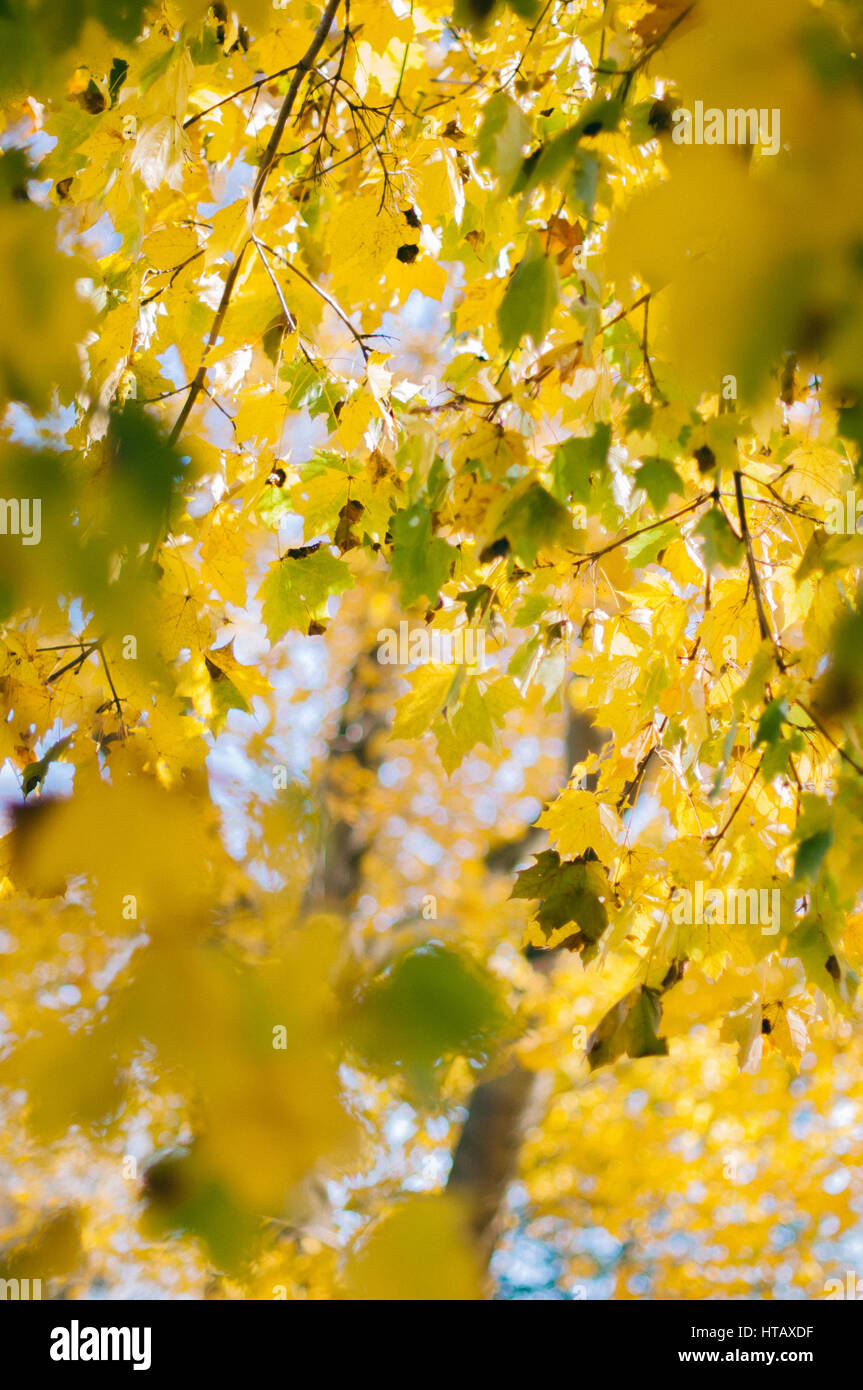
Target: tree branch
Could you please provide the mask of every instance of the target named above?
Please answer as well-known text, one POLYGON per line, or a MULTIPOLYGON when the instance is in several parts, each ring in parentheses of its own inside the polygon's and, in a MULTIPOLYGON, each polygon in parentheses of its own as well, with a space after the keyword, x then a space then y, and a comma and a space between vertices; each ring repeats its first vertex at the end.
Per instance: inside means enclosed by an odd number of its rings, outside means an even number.
MULTIPOLYGON (((473 1239, 483 1268, 488 1267, 500 1229, 507 1188, 516 1175, 522 1141, 531 1124, 537 1120, 551 1092, 553 1077, 548 1073, 535 1073, 516 1060, 509 1068, 496 1074, 491 1070, 476 1084, 469 1102, 466 1120, 455 1148, 446 1188, 461 1195, 467 1203, 473 1239)), ((604 737, 587 714, 570 706, 564 746, 564 777, 568 781, 574 764, 601 748, 604 737)), ((560 948, 526 952, 535 971, 544 976, 551 972, 558 961, 560 948)), ((487 867, 511 873, 517 861, 491 852, 486 858, 487 867)), ((529 830, 527 836, 514 844, 518 859, 534 849, 530 839, 534 832, 529 830)))
POLYGON ((578 557, 576 564, 576 569, 587 563, 592 563, 630 541, 640 536, 660 527, 693 511, 712 499, 713 494, 705 494, 690 504, 667 517, 660 518, 656 521, 625 535, 596 551, 578 557))
POLYGON ((269 177, 279 157, 278 151, 280 142, 303 80, 312 67, 318 54, 326 39, 341 0, 329 0, 308 49, 297 65, 265 150, 261 158, 251 197, 251 226, 249 236, 239 249, 228 272, 220 301, 207 338, 201 363, 191 383, 188 394, 169 437, 172 446, 176 443, 204 386, 207 358, 220 333, 246 252, 252 243, 254 219, 269 177))
POLYGON ((346 314, 330 294, 301 271, 282 253, 263 242, 257 244, 270 254, 278 258, 285 267, 291 271, 324 300, 346 326, 359 346, 366 362, 370 354, 363 337, 354 326, 346 314))
POLYGON ((742 487, 742 475, 739 469, 734 471, 735 492, 742 537, 745 547, 750 578, 755 599, 761 639, 770 641, 774 649, 779 669, 784 673, 786 668, 782 655, 772 631, 767 615, 749 530, 742 487))
POLYGON ((200 120, 227 103, 234 100, 251 91, 257 92, 261 87, 266 85, 270 82, 293 71, 293 65, 281 69, 260 79, 256 80, 244 87, 233 92, 206 108, 186 119, 183 124, 183 130, 187 129, 200 120))

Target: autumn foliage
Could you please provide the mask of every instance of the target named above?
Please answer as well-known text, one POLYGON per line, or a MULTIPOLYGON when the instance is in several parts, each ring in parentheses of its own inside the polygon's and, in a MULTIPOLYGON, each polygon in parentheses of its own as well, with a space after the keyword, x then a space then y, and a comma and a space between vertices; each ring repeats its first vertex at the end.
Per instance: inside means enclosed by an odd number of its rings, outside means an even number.
POLYGON ((859 1166, 863 1047, 857 991, 863 956, 863 540, 857 530, 863 437, 862 12, 851 0, 241 0, 9 1, 0 17, 2 313, 0 317, 0 748, 5 832, 0 844, 0 1277, 43 1279, 47 1294, 282 1299, 822 1297, 845 1271, 863 1200, 859 1166))

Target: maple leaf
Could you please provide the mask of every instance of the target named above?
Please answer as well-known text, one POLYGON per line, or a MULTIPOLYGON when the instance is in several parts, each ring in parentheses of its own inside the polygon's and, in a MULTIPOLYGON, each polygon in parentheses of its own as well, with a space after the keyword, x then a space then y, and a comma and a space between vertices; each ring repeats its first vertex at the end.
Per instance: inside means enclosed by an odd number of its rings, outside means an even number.
POLYGON ((822 1298, 860 1223, 856 1152, 863 1054, 857 995, 863 960, 863 623, 861 271, 859 17, 854 6, 795 0, 621 0, 583 7, 558 0, 284 0, 8 2, 0 15, 0 226, 5 314, 0 329, 0 741, 7 823, 0 854, 0 1140, 0 1272, 63 1301, 141 1286, 183 1300, 572 1296, 594 1278, 616 1299, 822 1298), (537 1278, 521 1247, 539 1230, 547 1260, 537 1278), (520 1234, 500 1243, 515 1173, 520 1234), (602 1227, 604 1249, 570 1236, 602 1227))
POLYGON ((547 850, 538 855, 534 866, 517 874, 511 897, 540 900, 536 914, 537 924, 547 937, 552 937, 562 928, 573 925, 578 929, 569 934, 563 944, 572 949, 595 944, 608 926, 608 915, 604 900, 608 893, 608 885, 598 864, 589 860, 562 861, 555 851, 547 850))
POLYGON ((661 1011, 659 997, 655 991, 639 985, 617 1003, 602 1020, 588 1042, 587 1055, 592 1070, 607 1065, 623 1055, 634 1058, 667 1054, 667 1042, 657 1034, 661 1011))
POLYGON ((270 569, 259 591, 263 604, 263 616, 272 640, 278 640, 292 629, 307 632, 310 624, 325 617, 327 601, 332 596, 343 592, 351 586, 350 573, 343 561, 333 556, 324 548, 311 548, 304 551, 290 552, 270 569))

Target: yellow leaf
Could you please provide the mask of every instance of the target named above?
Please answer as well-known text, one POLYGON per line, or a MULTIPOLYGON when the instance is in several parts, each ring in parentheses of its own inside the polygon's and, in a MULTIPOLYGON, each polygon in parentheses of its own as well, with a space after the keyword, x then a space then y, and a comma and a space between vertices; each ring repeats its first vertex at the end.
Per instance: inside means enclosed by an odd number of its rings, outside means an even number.
POLYGON ((346 1274, 348 1284, 354 1296, 365 1300, 422 1301, 428 1300, 471 1301, 482 1297, 478 1266, 469 1245, 466 1220, 460 1204, 451 1196, 415 1195, 402 1200, 360 1241, 350 1257, 346 1274))
POLYGON ((160 229, 146 239, 142 248, 142 253, 153 267, 159 270, 172 270, 193 256, 199 247, 196 233, 192 227, 177 225, 160 229))
POLYGON ((542 815, 536 823, 549 831, 550 842, 564 858, 576 858, 591 848, 603 861, 614 851, 617 820, 612 809, 597 799, 592 792, 567 788, 542 815))
POLYGON ((417 738, 429 729, 442 710, 453 681, 453 671, 449 668, 435 665, 430 663, 420 668, 412 677, 412 689, 397 702, 393 727, 393 736, 397 738, 417 738))

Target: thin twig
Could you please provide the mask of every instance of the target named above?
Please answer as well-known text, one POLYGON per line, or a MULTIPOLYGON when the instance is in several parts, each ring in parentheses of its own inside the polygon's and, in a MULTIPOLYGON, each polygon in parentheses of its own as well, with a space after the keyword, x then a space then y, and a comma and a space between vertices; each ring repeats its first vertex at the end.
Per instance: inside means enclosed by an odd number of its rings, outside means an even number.
POLYGON ((174 446, 204 386, 207 358, 220 333, 247 249, 250 245, 255 216, 269 177, 279 157, 279 145, 303 80, 314 65, 315 60, 326 39, 341 0, 328 0, 307 52, 295 67, 292 79, 278 114, 275 125, 259 164, 250 202, 250 234, 240 247, 229 269, 218 306, 205 345, 201 363, 192 381, 185 401, 169 437, 169 443, 174 446))
POLYGON ((200 120, 227 103, 253 90, 257 92, 261 87, 294 70, 294 65, 290 65, 262 78, 256 80, 244 87, 233 92, 206 108, 186 119, 183 124, 183 129, 187 129, 200 120))
POLYGON ((285 255, 266 243, 258 243, 263 249, 279 259, 283 265, 297 276, 310 288, 322 298, 337 315, 351 333, 361 350, 365 361, 368 361, 370 353, 364 338, 354 326, 345 312, 330 294, 294 265, 285 255))
POLYGON ((711 853, 724 837, 748 796, 760 770, 763 759, 763 754, 742 795, 720 831, 707 837, 712 840, 711 853))
POLYGON ((587 554, 578 558, 576 569, 587 563, 593 563, 600 558, 632 540, 681 517, 695 510, 711 500, 714 494, 710 493, 697 498, 694 502, 667 517, 660 518, 656 521, 623 536, 599 550, 587 554))
POLYGON ((120 699, 117 693, 103 649, 101 640, 98 645, 98 650, 101 662, 110 688, 117 714, 123 729, 124 736, 125 738, 125 727, 120 699))
POLYGON ((498 87, 497 91, 504 91, 515 79, 522 67, 529 48, 545 18, 552 6, 553 0, 548 0, 544 8, 530 30, 527 41, 515 68, 506 81, 498 87))
POLYGON ((610 328, 627 317, 637 309, 643 305, 647 304, 651 297, 649 292, 644 294, 639 298, 627 309, 622 310, 607 323, 601 324, 597 331, 597 335, 604 333, 610 328))
POLYGON ((769 640, 774 649, 778 666, 782 673, 786 671, 784 660, 769 623, 762 593, 760 577, 758 573, 746 514, 745 501, 742 489, 742 476, 740 470, 734 470, 734 477, 736 501, 742 537, 746 552, 748 567, 756 605, 760 633, 762 640, 769 640))
POLYGON ((686 19, 695 7, 695 0, 676 17, 669 26, 655 42, 649 46, 632 67, 626 71, 623 81, 618 90, 618 99, 622 102, 626 100, 633 79, 642 68, 647 65, 674 32, 686 19))
POLYGON ((87 646, 82 646, 77 656, 47 678, 43 684, 47 685, 53 683, 68 671, 75 668, 80 668, 86 660, 100 648, 100 642, 96 641, 87 646))
POLYGON ((264 247, 257 237, 253 233, 252 240, 255 247, 276 292, 289 333, 295 331, 297 323, 285 299, 281 288, 270 265, 264 252, 264 247))
POLYGON ((850 765, 858 774, 863 775, 863 767, 843 749, 829 733, 820 720, 811 709, 798 698, 795 702, 798 706, 812 721, 814 725, 844 761, 850 765))
MULTIPOLYGON (((342 75, 346 53, 350 36, 350 0, 345 0, 346 7, 345 14, 344 31, 336 74, 331 86, 327 106, 323 117, 317 149, 313 163, 313 169, 318 170, 321 164, 321 152, 324 139, 328 138, 326 132, 336 93, 342 75)), ((331 149, 335 148, 332 141, 328 140, 331 149)))

